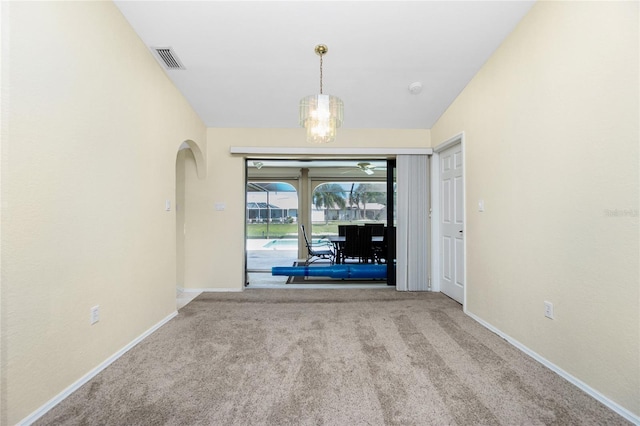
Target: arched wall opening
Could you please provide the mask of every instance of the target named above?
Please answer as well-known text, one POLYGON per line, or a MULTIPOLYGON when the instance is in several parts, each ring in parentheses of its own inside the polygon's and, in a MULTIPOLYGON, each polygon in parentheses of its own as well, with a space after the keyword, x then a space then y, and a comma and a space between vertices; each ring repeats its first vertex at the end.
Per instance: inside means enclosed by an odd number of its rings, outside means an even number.
POLYGON ((203 153, 198 144, 190 140, 186 140, 179 147, 176 155, 175 172, 175 197, 176 233, 176 284, 178 307, 185 302, 185 288, 188 288, 188 274, 189 268, 188 255, 189 251, 188 228, 194 229, 198 226, 190 219, 190 209, 192 210, 197 192, 193 189, 195 182, 206 178, 206 163, 203 153))

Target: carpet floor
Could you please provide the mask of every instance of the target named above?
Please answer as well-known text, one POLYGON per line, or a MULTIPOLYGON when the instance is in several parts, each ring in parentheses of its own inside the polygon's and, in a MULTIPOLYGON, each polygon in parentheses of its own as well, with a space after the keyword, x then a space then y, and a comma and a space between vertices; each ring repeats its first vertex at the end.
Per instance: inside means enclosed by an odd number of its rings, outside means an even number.
POLYGON ((181 310, 178 315, 42 417, 37 425, 547 425, 609 425, 628 424, 624 419, 463 314, 459 304, 438 293, 404 293, 389 289, 371 290, 276 290, 250 289, 240 293, 204 293, 181 310))

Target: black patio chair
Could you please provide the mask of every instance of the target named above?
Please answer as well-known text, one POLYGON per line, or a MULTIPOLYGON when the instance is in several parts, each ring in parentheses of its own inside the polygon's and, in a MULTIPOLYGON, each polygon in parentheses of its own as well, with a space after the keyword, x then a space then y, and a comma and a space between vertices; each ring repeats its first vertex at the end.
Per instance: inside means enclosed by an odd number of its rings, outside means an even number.
MULTIPOLYGON (((345 245, 345 241, 334 243, 336 251, 336 263, 343 263, 344 261, 342 253, 345 245)), ((347 230, 349 228, 354 229, 355 227, 357 233, 358 225, 338 225, 338 235, 346 238, 347 230)))
POLYGON ((368 263, 370 260, 373 261, 374 257, 373 253, 371 228, 367 227, 359 226, 357 227, 348 227, 346 231, 344 247, 342 250, 342 256, 343 262, 347 259, 356 259, 358 263, 368 263))
POLYGON ((332 265, 334 264, 335 260, 335 254, 332 243, 329 241, 322 241, 315 243, 308 239, 304 225, 300 225, 305 242, 307 250, 307 258, 305 262, 305 266, 309 266, 308 265, 322 259, 329 260, 332 265))
POLYGON ((396 238, 396 231, 395 227, 385 227, 385 230, 383 239, 382 244, 374 245, 374 256, 377 263, 393 263, 396 257, 396 244, 395 246, 396 238))
POLYGON ((364 226, 367 227, 371 227, 372 236, 384 236, 385 231, 385 227, 384 223, 365 223, 364 226))

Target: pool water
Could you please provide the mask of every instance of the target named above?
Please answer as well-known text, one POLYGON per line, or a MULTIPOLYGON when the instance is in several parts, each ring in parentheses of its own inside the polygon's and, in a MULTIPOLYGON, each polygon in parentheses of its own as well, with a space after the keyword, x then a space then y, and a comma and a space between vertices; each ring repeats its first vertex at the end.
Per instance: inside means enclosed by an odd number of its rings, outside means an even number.
MULTIPOLYGON (((262 246, 265 248, 270 248, 274 249, 278 248, 285 249, 289 249, 293 250, 297 249, 298 239, 279 239, 275 240, 272 240, 262 246)), ((325 240, 318 239, 314 239, 312 243, 317 243, 325 240)))

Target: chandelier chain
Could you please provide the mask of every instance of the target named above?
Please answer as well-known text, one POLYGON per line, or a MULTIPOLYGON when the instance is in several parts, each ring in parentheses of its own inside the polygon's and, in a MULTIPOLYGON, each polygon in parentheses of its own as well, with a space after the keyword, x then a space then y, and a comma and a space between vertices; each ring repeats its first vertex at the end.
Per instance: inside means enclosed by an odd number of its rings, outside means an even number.
POLYGON ((321 53, 320 58, 320 94, 323 94, 323 56, 321 53))

